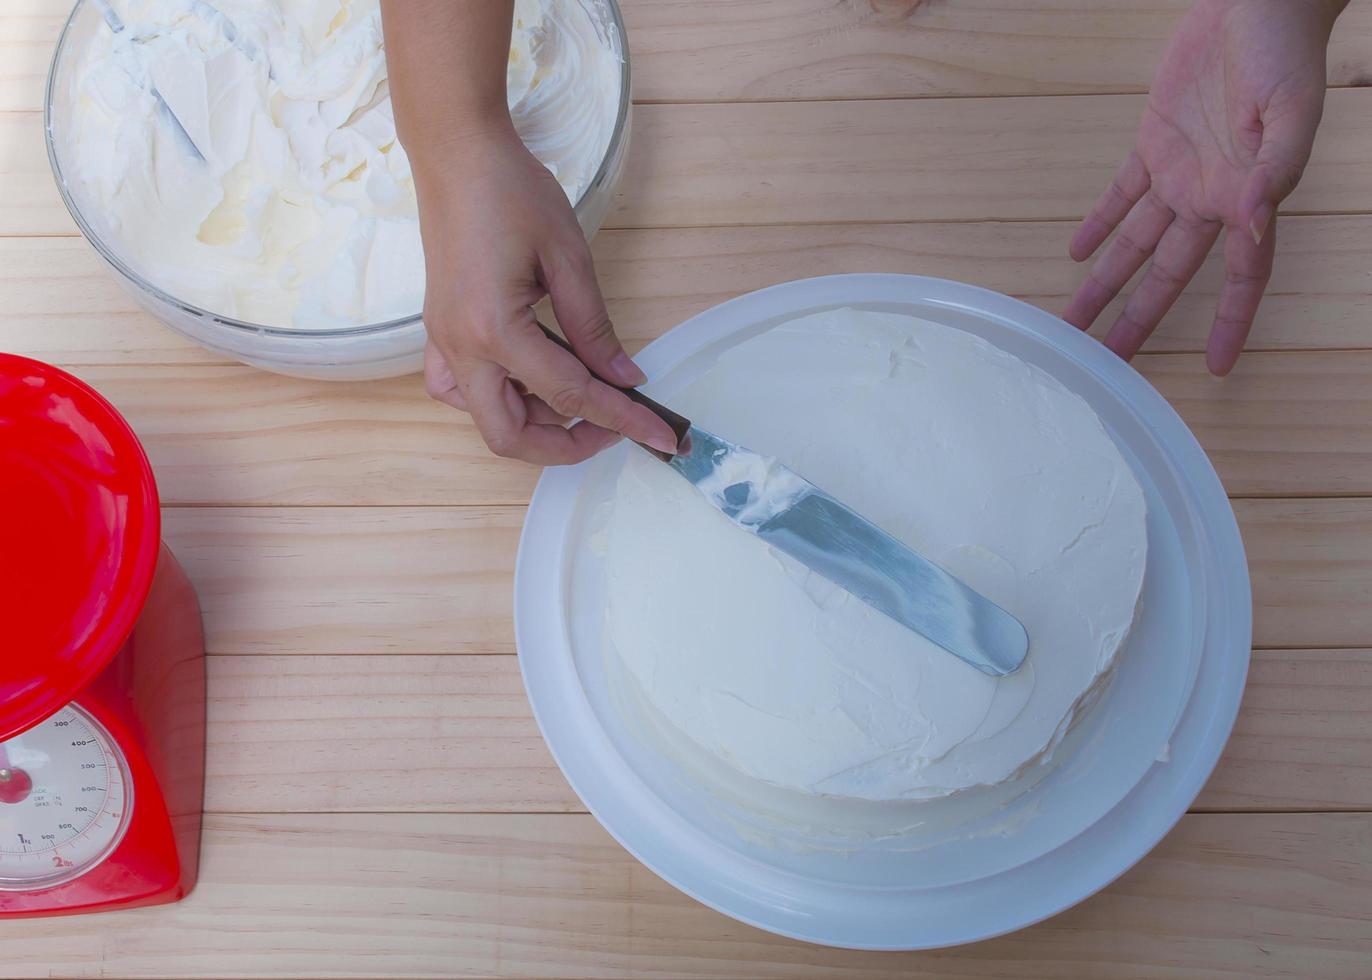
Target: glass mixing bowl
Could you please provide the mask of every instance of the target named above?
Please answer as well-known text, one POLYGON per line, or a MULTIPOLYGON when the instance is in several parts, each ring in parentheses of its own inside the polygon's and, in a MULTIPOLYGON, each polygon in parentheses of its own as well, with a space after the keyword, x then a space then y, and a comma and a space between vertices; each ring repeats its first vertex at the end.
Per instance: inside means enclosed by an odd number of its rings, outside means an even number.
MULTIPOLYGON (((93 31, 108 29, 95 2, 78 0, 60 35, 48 75, 44 114, 48 158, 61 196, 81 232, 137 302, 169 327, 212 351, 267 370, 289 375, 334 380, 376 379, 420 371, 426 336, 420 312, 398 319, 343 328, 317 330, 256 324, 213 313, 175 296, 132 269, 119 253, 118 243, 103 237, 82 210, 92 203, 78 201, 64 174, 64 158, 71 132, 69 89, 76 52, 93 31)), ((605 218, 623 172, 631 126, 630 63, 626 32, 617 0, 578 0, 603 30, 605 42, 620 56, 622 67, 618 112, 613 134, 595 177, 574 206, 575 213, 587 237, 594 235, 605 218)))

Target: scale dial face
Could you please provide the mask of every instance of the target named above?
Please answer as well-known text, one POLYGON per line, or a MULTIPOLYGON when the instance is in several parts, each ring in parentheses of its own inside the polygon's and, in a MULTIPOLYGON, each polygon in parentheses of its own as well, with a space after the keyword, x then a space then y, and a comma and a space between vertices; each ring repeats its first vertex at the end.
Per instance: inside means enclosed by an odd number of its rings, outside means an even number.
POLYGON ((122 753, 102 725, 80 708, 70 704, 26 732, 0 744, 0 890, 39 890, 74 879, 98 865, 117 845, 127 829, 132 800, 132 785, 122 753))

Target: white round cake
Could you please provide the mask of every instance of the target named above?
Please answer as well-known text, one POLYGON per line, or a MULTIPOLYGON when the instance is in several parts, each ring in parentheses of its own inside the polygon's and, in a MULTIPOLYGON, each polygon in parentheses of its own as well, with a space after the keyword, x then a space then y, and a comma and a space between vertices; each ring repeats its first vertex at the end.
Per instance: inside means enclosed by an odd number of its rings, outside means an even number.
POLYGON ((1031 638, 1027 661, 1017 673, 999 679, 981 673, 738 528, 670 468, 635 450, 625 463, 605 528, 607 637, 635 691, 669 731, 755 779, 798 793, 876 801, 929 798, 1007 781, 1048 756, 1105 680, 1134 619, 1146 563, 1145 499, 1133 472, 1091 408, 1046 373, 968 333, 904 315, 846 309, 818 313, 776 326, 732 348, 670 403, 701 427, 781 461, 1019 617, 1031 638))

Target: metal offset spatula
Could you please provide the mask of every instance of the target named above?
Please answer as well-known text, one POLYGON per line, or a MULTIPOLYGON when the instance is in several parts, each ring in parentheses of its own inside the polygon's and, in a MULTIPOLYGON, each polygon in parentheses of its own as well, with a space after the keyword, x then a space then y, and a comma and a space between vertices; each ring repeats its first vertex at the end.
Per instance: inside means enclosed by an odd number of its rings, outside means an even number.
MULTIPOLYGON (((264 56, 252 40, 238 32, 231 21, 221 11, 206 0, 192 0, 191 11, 197 16, 218 28, 225 38, 251 61, 263 60, 264 56)), ((149 91, 168 120, 173 130, 194 157, 203 162, 207 160, 203 147, 197 144, 175 110, 155 84, 150 83, 149 91)), ((92 0, 95 6, 112 32, 118 35, 125 30, 125 24, 108 0, 92 0)), ((275 78, 271 68, 268 62, 268 75, 275 78)))
MULTIPOLYGON (((886 615, 978 669, 995 677, 1011 673, 1021 666, 1029 649, 1026 630, 1015 617, 780 463, 692 425, 689 420, 635 390, 608 383, 662 418, 677 434, 679 451, 673 456, 642 446, 698 488, 730 520, 886 615)), ((562 338, 543 326, 549 338, 570 352, 572 347, 562 338)))
MULTIPOLYGON (((203 163, 206 159, 202 149, 197 145, 176 113, 155 85, 150 85, 150 92, 170 123, 173 131, 182 139, 184 144, 192 155, 203 163)), ((94 0, 94 4, 113 33, 120 34, 125 30, 125 24, 107 0, 94 0)))

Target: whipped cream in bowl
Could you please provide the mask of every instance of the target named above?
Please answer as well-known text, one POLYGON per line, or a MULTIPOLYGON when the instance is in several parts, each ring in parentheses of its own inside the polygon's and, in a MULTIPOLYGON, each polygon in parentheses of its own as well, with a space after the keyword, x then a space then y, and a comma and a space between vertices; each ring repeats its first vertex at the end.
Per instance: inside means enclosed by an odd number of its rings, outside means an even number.
MULTIPOLYGON (((410 161, 394 134, 378 0, 109 0, 123 28, 112 30, 95 0, 79 0, 61 35, 49 75, 46 111, 49 157, 60 191, 79 228, 140 304, 177 331, 218 353, 280 373, 338 379, 386 377, 417 371, 422 364, 424 268, 410 161)), ((628 52, 622 20, 615 0, 516 0, 506 84, 511 115, 524 142, 561 183, 588 237, 600 227, 623 169, 630 119, 628 52)))

